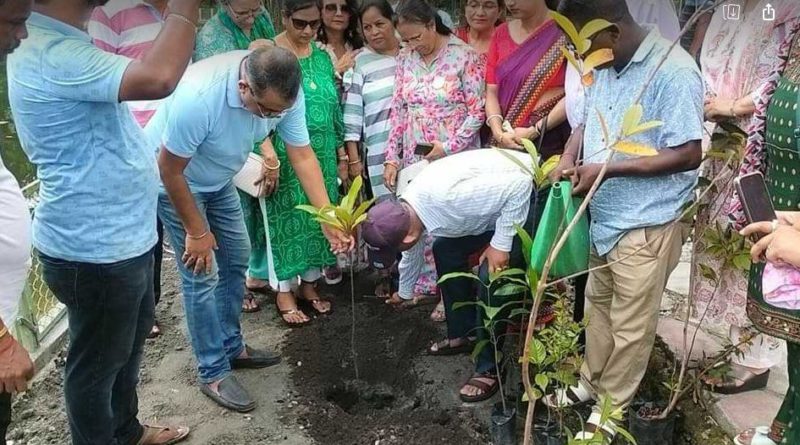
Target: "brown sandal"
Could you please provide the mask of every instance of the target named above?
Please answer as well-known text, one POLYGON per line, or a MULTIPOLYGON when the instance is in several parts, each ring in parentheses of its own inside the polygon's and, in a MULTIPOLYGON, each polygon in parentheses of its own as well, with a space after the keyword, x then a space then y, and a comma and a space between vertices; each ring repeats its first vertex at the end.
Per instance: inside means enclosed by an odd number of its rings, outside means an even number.
POLYGON ((297 305, 297 301, 295 298, 295 307, 291 309, 281 309, 278 300, 279 300, 278 295, 276 295, 275 302, 275 307, 278 312, 283 323, 287 326, 291 328, 297 328, 305 326, 311 322, 311 318, 307 316, 304 312, 299 309, 297 305), (303 322, 296 323, 292 323, 288 321, 285 317, 287 315, 299 315, 305 317, 307 320, 303 322))
MULTIPOLYGON (((333 306, 331 305, 327 311, 323 311, 319 310, 318 305, 323 302, 330 302, 330 300, 326 298, 315 297, 308 299, 302 290, 298 289, 300 295, 295 297, 298 307, 301 307, 319 315, 329 315, 333 313, 333 306)), ((307 285, 316 290, 318 286, 316 282, 311 282, 301 281, 301 285, 307 285)))
POLYGON ((483 374, 475 374, 461 387, 470 386, 477 388, 483 392, 472 397, 471 396, 459 393, 460 398, 463 402, 470 403, 475 403, 484 401, 489 399, 495 395, 499 388, 499 376, 489 373, 485 373, 483 374), (477 379, 481 378, 494 380, 494 384, 489 384, 477 379))
POLYGON ((177 443, 183 440, 188 436, 190 431, 188 427, 182 426, 172 427, 174 426, 159 426, 143 425, 143 435, 136 445, 169 445, 177 443), (157 439, 161 434, 167 432, 174 432, 173 437, 164 441, 157 441, 157 439))
POLYGON ((254 291, 248 289, 245 293, 243 301, 242 310, 243 313, 255 313, 260 311, 261 307, 256 298, 254 291), (254 304, 254 306, 250 307, 245 307, 247 302, 254 304))

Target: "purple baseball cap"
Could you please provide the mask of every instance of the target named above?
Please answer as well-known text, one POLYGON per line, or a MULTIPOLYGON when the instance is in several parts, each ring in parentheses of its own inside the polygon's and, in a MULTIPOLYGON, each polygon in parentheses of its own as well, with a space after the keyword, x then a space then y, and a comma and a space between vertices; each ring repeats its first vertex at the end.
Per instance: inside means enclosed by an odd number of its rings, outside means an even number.
POLYGON ((378 201, 367 213, 367 218, 362 225, 362 237, 367 244, 369 261, 375 269, 387 269, 393 266, 396 261, 402 242, 408 234, 411 222, 411 216, 409 211, 401 202, 394 198, 390 198, 378 201))

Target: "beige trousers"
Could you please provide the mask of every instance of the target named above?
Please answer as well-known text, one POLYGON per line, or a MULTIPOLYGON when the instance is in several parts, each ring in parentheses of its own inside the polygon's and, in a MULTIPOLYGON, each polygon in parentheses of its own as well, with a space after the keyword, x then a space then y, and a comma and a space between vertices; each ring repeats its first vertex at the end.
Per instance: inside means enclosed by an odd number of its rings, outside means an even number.
POLYGON ((669 276, 679 262, 683 244, 688 236, 690 229, 688 225, 679 224, 659 226, 633 230, 625 234, 613 250, 604 257, 600 257, 593 251, 590 261, 590 268, 606 265, 609 266, 590 273, 586 293, 586 314, 588 319, 585 361, 581 370, 582 382, 598 396, 610 397, 615 408, 625 408, 632 400, 646 371, 656 333, 662 296, 669 276))

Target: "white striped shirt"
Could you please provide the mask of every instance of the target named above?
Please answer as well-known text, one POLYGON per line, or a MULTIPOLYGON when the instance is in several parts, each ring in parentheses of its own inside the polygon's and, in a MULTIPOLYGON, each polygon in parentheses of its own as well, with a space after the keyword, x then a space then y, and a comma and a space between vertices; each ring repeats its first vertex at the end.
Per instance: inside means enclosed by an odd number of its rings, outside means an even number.
MULTIPOLYGON (((141 0, 111 0, 103 6, 95 7, 88 25, 88 32, 93 39, 94 45, 105 51, 127 57, 139 61, 151 47, 162 27, 164 20, 160 12, 151 5, 141 0)), ((129 107, 140 126, 144 127, 155 112, 161 101, 154 100, 128 102, 129 107)))
POLYGON ((373 51, 367 47, 356 56, 354 69, 347 72, 344 77, 345 97, 344 113, 345 133, 345 141, 362 141, 362 134, 366 150, 366 162, 374 196, 379 197, 390 193, 383 182, 383 175, 386 145, 391 128, 390 121, 391 104, 394 90, 395 74, 397 62, 395 57, 382 55, 373 51))
MULTIPOLYGON (((427 232, 434 237, 451 238, 479 235, 494 230, 490 245, 501 251, 510 252, 516 232, 514 225, 524 223, 530 209, 530 201, 534 188, 532 178, 513 162, 494 149, 470 150, 449 156, 434 162, 413 179, 401 198, 412 207, 422 222, 427 232)), ((405 299, 412 298, 414 286, 424 263, 424 242, 420 242, 404 253, 399 266, 400 274, 399 295, 405 299)), ((532 161, 527 153, 505 150, 527 165, 532 161)))

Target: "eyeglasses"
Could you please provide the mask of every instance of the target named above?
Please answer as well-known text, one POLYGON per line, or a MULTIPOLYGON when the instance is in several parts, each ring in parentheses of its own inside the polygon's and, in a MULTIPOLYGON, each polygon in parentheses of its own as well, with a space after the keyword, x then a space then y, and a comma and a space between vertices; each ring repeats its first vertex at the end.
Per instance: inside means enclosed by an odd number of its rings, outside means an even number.
POLYGON ((339 13, 342 14, 351 14, 352 12, 349 6, 340 4, 329 3, 324 6, 324 11, 333 14, 339 13))
POLYGON ((248 83, 244 83, 250 93, 253 103, 255 103, 259 116, 263 119, 278 119, 283 117, 287 113, 284 111, 279 112, 269 111, 265 111, 255 95, 252 88, 248 83))
POLYGON ((258 8, 246 11, 237 11, 232 8, 230 4, 226 4, 227 8, 234 17, 235 18, 240 20, 249 18, 256 17, 262 14, 264 8, 258 7, 258 8))
POLYGON ((322 23, 320 19, 308 21, 291 17, 290 17, 292 25, 296 30, 301 31, 306 30, 306 27, 310 27, 313 32, 319 29, 322 23))

